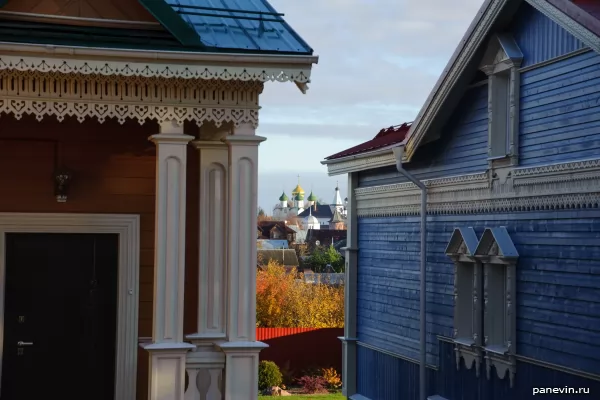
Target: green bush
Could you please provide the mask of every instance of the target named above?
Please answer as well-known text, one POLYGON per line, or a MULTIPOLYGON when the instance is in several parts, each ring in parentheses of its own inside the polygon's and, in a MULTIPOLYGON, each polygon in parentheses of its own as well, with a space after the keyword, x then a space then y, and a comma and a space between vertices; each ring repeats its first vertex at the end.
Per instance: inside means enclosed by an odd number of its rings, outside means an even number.
POLYGON ((274 362, 270 361, 262 361, 259 363, 258 374, 258 378, 259 390, 264 390, 271 387, 276 386, 280 386, 282 383, 282 375, 278 366, 274 362))

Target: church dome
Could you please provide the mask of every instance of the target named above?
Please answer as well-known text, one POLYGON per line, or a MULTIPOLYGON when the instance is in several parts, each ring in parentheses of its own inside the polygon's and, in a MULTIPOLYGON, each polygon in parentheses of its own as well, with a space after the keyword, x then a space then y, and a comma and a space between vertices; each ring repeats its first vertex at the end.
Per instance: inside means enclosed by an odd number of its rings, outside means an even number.
POLYGON ((318 198, 314 195, 312 191, 311 192, 308 198, 308 201, 316 201, 314 202, 318 201, 318 198))
POLYGON ((320 224, 319 220, 314 216, 313 215, 309 215, 306 219, 305 222, 306 226, 310 227, 317 226, 320 224))
POLYGON ((305 193, 305 192, 300 185, 299 183, 293 190, 292 193, 292 195, 302 194, 303 196, 305 193))
POLYGON ((294 198, 294 200, 299 201, 304 200, 304 192, 298 192, 294 198))
POLYGON ((279 201, 287 201, 289 200, 286 194, 285 193, 284 191, 280 197, 279 196, 279 201))

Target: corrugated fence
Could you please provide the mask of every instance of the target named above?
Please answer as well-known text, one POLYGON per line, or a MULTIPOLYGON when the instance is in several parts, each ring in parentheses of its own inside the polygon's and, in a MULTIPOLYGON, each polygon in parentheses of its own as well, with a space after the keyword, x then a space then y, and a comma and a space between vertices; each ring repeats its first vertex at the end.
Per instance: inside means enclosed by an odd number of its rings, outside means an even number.
POLYGON ((279 367, 287 380, 298 378, 313 370, 334 367, 341 375, 342 355, 342 345, 338 337, 343 336, 344 328, 256 328, 257 340, 265 343, 270 346, 260 352, 260 360, 269 360, 275 362, 279 367))

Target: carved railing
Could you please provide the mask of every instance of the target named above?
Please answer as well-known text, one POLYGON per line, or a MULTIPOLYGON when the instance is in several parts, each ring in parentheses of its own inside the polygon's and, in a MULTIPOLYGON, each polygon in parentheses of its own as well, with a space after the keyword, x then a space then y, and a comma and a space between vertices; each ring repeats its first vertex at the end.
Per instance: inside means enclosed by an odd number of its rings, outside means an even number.
POLYGON ((211 344, 201 344, 195 343, 198 347, 187 354, 186 365, 186 371, 188 379, 188 383, 185 394, 185 400, 223 400, 223 387, 225 360, 225 354, 218 350, 211 344))

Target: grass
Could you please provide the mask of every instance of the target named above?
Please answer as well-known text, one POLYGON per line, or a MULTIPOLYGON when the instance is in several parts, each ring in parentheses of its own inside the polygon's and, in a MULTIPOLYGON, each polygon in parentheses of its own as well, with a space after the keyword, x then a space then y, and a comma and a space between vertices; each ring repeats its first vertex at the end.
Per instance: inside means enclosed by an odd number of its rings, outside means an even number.
MULTIPOLYGON (((340 392, 335 394, 326 394, 304 395, 300 395, 286 396, 285 399, 292 400, 344 400, 346 399, 340 392)), ((258 399, 273 399, 273 396, 259 396, 258 399)))

